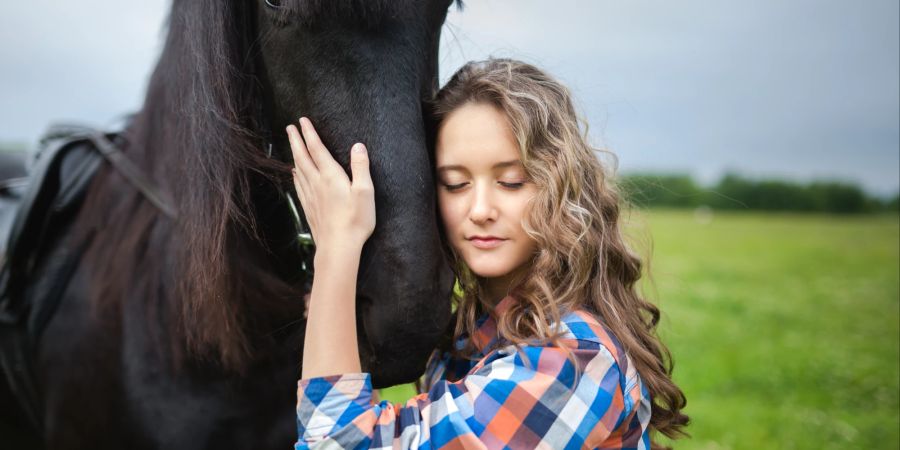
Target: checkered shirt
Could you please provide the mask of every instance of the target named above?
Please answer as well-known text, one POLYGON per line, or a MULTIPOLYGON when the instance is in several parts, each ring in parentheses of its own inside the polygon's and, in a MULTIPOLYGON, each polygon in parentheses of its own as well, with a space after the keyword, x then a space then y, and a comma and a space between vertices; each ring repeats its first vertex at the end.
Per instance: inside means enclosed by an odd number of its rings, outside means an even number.
MULTIPOLYGON (((651 413, 650 395, 618 341, 596 318, 584 311, 574 311, 562 317, 562 330, 565 334, 559 346, 519 346, 498 344, 495 320, 488 316, 479 319, 477 331, 472 338, 481 352, 474 361, 454 359, 448 353, 435 351, 427 366, 423 386, 425 391, 402 404, 373 403, 370 373, 354 373, 306 379, 298 381, 297 421, 299 438, 294 449, 320 448, 337 449, 536 449, 568 449, 591 448, 614 449, 650 449, 648 426, 651 413), (578 365, 579 373, 568 357, 570 351, 578 365)), ((502 314, 515 300, 508 296, 495 307, 496 314, 502 314)), ((461 349, 465 336, 455 343, 461 349)))

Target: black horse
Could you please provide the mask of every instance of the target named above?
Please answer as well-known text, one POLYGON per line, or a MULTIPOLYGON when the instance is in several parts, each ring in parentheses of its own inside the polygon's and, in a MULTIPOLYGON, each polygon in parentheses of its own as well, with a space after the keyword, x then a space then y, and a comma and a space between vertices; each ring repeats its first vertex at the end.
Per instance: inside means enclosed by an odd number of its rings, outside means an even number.
MULTIPOLYGON (((305 327, 302 298, 309 279, 300 269, 304 261, 284 192, 292 192, 288 143, 283 129, 302 115, 310 117, 337 160, 347 168, 349 147, 356 141, 368 144, 375 183, 378 225, 363 251, 357 293, 358 329, 363 370, 372 373, 376 388, 411 381, 423 371, 425 360, 449 321, 452 275, 444 261, 434 206, 426 105, 437 88, 439 34, 452 0, 173 0, 165 45, 148 87, 145 102, 116 142, 174 206, 178 218, 166 216, 108 164, 99 169, 70 224, 43 243, 36 268, 23 293, 29 303, 39 304, 52 294, 61 300, 35 346, 35 373, 40 401, 40 428, 33 442, 52 448, 289 448, 296 437, 294 402, 305 327), (54 264, 63 251, 81 247, 73 273, 62 275, 54 264)), ((8 424, 20 420, 14 405, 4 402, 0 415, 8 424)), ((0 446, 29 441, 23 436, 0 436, 0 446)), ((0 383, 0 399, 12 399, 9 388, 0 383)), ((114 60, 101 70, 116 70, 114 60)))

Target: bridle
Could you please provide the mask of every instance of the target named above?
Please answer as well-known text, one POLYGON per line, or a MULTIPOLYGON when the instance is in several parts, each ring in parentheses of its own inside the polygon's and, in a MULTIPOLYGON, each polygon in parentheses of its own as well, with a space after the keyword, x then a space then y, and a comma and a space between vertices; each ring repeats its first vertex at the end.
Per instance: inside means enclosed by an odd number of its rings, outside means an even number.
MULTIPOLYGON (((94 130, 87 129, 88 138, 92 141, 99 152, 118 172, 152 204, 170 219, 177 219, 176 209, 167 196, 135 164, 130 161, 120 149, 101 132, 94 130)), ((305 276, 306 288, 310 287, 314 273, 313 263, 316 248, 309 225, 301 207, 297 204, 292 191, 279 188, 280 192, 287 204, 295 226, 296 234, 295 238, 301 254, 300 270, 305 276)), ((273 145, 270 141, 266 147, 266 156, 271 159, 273 155, 273 145)))
MULTIPOLYGON (((279 189, 287 204, 294 222, 296 231, 296 241, 300 249, 302 257, 301 262, 301 271, 307 275, 307 284, 311 283, 313 272, 313 261, 316 247, 312 236, 310 227, 303 212, 302 207, 297 206, 293 193, 289 190, 279 189)), ((266 147, 266 153, 267 157, 272 159, 274 146, 270 141, 266 147)))

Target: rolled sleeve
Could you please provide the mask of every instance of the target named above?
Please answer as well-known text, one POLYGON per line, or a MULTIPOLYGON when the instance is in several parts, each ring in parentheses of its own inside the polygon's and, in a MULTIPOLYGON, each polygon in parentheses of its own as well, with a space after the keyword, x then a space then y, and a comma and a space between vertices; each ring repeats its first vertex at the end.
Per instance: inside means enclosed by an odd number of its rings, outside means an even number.
POLYGON ((359 441, 362 437, 353 433, 353 420, 372 408, 372 387, 370 373, 351 373, 346 374, 298 380, 297 424, 299 440, 294 447, 298 449, 305 448, 329 438, 334 440, 350 442, 359 441))
POLYGON ((634 404, 625 391, 625 379, 611 353, 605 347, 565 349, 553 347, 516 347, 509 346, 488 355, 464 378, 454 382, 439 379, 427 392, 412 398, 404 404, 372 403, 371 376, 365 372, 301 380, 298 385, 298 403, 297 410, 299 439, 294 448, 437 448, 566 448, 610 444, 609 448, 630 447, 630 440, 622 435, 635 423, 638 437, 642 434, 641 424, 631 420, 634 404), (580 369, 575 371, 574 360, 580 369))

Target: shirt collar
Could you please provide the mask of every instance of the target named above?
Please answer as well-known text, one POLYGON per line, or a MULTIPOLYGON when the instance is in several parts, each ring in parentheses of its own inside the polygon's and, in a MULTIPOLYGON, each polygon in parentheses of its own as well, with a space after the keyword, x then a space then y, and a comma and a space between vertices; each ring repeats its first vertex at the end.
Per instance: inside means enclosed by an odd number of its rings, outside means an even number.
POLYGON ((496 319, 505 313, 512 306, 516 303, 516 299, 508 294, 507 296, 497 303, 492 312, 483 316, 476 322, 477 328, 473 338, 473 342, 482 354, 494 344, 497 339, 496 319))

